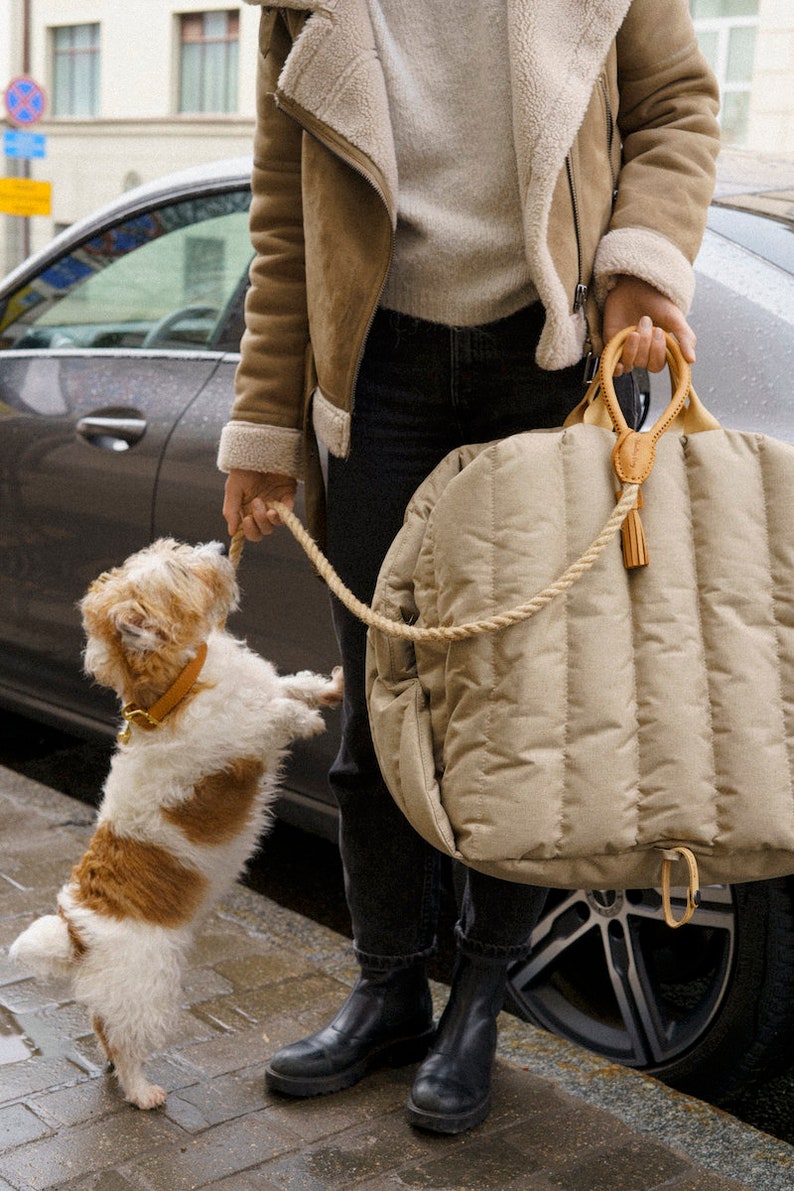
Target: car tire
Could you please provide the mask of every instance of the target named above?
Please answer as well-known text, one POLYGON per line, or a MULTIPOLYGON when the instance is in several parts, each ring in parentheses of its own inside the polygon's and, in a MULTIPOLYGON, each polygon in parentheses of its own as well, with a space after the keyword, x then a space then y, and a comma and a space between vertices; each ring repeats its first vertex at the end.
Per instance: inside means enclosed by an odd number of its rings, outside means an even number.
POLYGON ((702 889, 702 904, 689 925, 673 931, 663 923, 659 891, 550 891, 547 908, 533 936, 533 951, 528 960, 511 965, 506 1007, 519 1016, 621 1064, 645 1070, 679 1090, 719 1104, 790 1064, 794 1053, 794 890, 788 879, 702 889))

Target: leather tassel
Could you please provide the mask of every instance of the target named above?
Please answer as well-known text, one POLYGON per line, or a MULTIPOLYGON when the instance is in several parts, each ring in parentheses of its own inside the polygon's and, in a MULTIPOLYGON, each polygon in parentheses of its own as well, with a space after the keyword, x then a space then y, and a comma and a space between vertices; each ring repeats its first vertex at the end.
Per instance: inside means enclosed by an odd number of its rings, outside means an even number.
POLYGON ((646 539, 639 511, 643 506, 642 490, 639 489, 636 503, 629 513, 621 528, 621 533, 624 567, 630 569, 648 565, 649 559, 646 539))

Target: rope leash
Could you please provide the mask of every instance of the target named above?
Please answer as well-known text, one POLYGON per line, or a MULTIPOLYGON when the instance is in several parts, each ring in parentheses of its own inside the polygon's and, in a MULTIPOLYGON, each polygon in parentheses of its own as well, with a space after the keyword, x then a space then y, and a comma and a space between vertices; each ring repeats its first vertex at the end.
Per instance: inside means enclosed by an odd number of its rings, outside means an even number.
MULTIPOLYGON (((530 618, 570 588, 591 569, 603 551, 618 533, 635 505, 639 486, 627 483, 622 486, 620 498, 606 523, 586 551, 553 582, 526 602, 510 610, 464 624, 435 627, 412 625, 385 617, 357 598, 343 582, 296 515, 280 501, 269 502, 268 507, 274 509, 291 532, 329 588, 349 611, 368 626, 376 629, 391 637, 418 642, 445 642, 458 641, 500 630, 530 618)), ((236 568, 242 553, 244 538, 242 530, 238 529, 232 539, 229 556, 236 568)))
MULTIPOLYGON (((585 552, 553 582, 525 603, 511 610, 457 626, 422 627, 388 619, 359 600, 343 582, 296 515, 281 502, 269 502, 268 507, 275 509, 330 589, 350 612, 367 625, 391 637, 418 642, 458 641, 497 631, 530 618, 570 588, 592 568, 609 543, 614 539, 636 506, 640 485, 625 482, 614 509, 602 529, 585 552)), ((670 928, 679 928, 691 919, 700 901, 697 861, 690 849, 679 844, 666 848, 659 848, 662 858, 661 894, 664 920, 670 928), (672 908, 671 867, 676 860, 684 860, 688 867, 685 908, 681 918, 675 919, 672 908)), ((242 554, 245 539, 241 528, 232 537, 229 556, 236 569, 242 554)))

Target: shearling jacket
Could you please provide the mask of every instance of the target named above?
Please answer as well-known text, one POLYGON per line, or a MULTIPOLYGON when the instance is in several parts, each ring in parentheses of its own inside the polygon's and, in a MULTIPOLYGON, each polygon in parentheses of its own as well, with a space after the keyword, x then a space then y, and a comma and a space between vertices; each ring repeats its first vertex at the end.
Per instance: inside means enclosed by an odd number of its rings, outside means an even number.
MULTIPOLYGON (((348 453, 354 386, 364 345, 389 267, 397 212, 397 175, 387 96, 366 0, 288 0, 262 9, 250 227, 255 251, 233 410, 221 438, 218 466, 305 476, 318 440, 339 457, 348 453)), ((692 264, 702 238, 718 146, 717 85, 698 48, 685 0, 506 0, 515 133, 527 258, 546 316, 536 358, 548 370, 568 366, 599 346, 600 307, 613 277, 626 272, 648 281, 687 311, 694 291, 692 264)))

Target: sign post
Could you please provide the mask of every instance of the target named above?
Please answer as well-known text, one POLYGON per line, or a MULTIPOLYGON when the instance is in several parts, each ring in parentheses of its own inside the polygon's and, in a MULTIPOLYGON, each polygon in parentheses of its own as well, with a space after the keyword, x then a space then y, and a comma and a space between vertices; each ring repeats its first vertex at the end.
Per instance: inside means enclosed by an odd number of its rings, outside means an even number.
POLYGON ((46 138, 28 131, 42 119, 46 108, 46 95, 39 83, 28 75, 24 74, 11 79, 4 91, 4 105, 7 118, 15 128, 4 133, 4 154, 7 158, 20 160, 22 177, 0 178, 0 212, 24 218, 22 250, 23 258, 30 254, 30 233, 28 220, 31 215, 49 214, 51 209, 51 184, 31 181, 29 163, 32 158, 45 156, 46 138))

